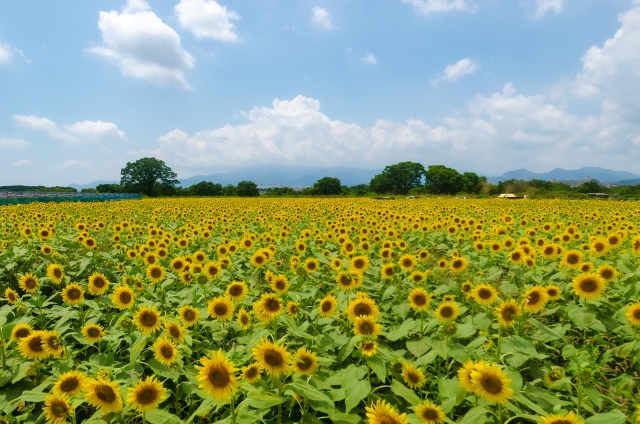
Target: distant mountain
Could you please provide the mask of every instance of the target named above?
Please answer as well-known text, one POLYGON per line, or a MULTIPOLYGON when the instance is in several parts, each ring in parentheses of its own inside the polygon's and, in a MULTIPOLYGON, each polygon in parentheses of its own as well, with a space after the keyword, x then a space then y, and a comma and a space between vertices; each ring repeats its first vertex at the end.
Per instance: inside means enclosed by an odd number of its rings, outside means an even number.
POLYGON ((373 177, 382 170, 369 170, 357 168, 337 167, 328 168, 316 167, 295 167, 273 166, 258 166, 250 168, 244 168, 207 175, 201 175, 179 180, 182 186, 187 187, 202 181, 207 181, 224 185, 231 184, 235 185, 241 181, 252 181, 258 184, 280 183, 284 186, 310 186, 323 177, 330 177, 339 178, 343 185, 350 186, 361 184, 368 184, 373 177))
POLYGON ((68 187, 72 187, 78 189, 76 190, 80 190, 84 188, 95 188, 98 186, 96 185, 105 184, 118 184, 121 182, 119 181, 110 181, 98 180, 84 185, 80 184, 69 184, 68 187))
POLYGON ((585 179, 587 176, 592 179, 595 179, 602 183, 611 182, 618 182, 624 180, 631 180, 640 178, 640 175, 624 171, 617 171, 596 167, 585 167, 575 170, 566 170, 561 168, 557 168, 545 173, 537 173, 523 169, 513 171, 509 171, 499 177, 488 177, 487 180, 494 184, 511 179, 521 179, 526 180, 537 179, 550 181, 553 180, 568 180, 585 179))
POLYGON ((640 178, 636 179, 626 180, 616 181, 619 183, 623 185, 639 185, 640 183, 640 178))

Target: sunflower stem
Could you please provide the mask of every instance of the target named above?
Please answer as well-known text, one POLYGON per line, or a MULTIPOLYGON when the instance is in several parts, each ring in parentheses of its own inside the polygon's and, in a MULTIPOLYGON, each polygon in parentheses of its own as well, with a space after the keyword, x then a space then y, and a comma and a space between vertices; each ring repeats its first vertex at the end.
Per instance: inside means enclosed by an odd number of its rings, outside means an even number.
POLYGON ((502 424, 503 422, 503 408, 501 402, 498 407, 499 413, 499 423, 502 424))
POLYGON ((230 402, 231 410, 231 412, 232 424, 236 424, 236 420, 235 401, 235 395, 232 395, 230 402))
POLYGON ((4 345, 4 338, 2 337, 2 333, 3 327, 0 327, 0 347, 2 355, 2 371, 4 371, 6 366, 5 352, 4 345))
POLYGON ((422 338, 423 336, 424 326, 423 324, 424 318, 422 310, 420 313, 420 328, 419 337, 422 338))
POLYGON ((146 419, 145 412, 143 412, 142 415, 143 420, 143 424, 146 424, 146 419))
POLYGON ((500 356, 501 338, 501 326, 499 326, 498 329, 498 337, 496 349, 496 363, 500 363, 500 356))
MULTIPOLYGON (((276 380, 276 381, 278 388, 278 397, 280 398, 282 395, 282 389, 281 378, 279 375, 276 380)), ((278 424, 281 424, 282 416, 282 405, 280 402, 278 405, 278 421, 277 419, 278 424)))

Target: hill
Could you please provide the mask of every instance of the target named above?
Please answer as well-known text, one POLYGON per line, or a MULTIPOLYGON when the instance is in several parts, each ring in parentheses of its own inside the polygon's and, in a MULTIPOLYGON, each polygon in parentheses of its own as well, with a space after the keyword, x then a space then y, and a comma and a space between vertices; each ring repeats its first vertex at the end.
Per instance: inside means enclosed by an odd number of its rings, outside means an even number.
POLYGON ((631 180, 640 178, 640 175, 625 171, 618 171, 597 167, 581 167, 583 168, 572 170, 567 170, 560 168, 556 168, 550 171, 543 173, 536 173, 525 169, 521 169, 513 171, 509 171, 498 177, 490 177, 486 179, 490 182, 496 184, 502 181, 513 179, 519 179, 526 180, 537 179, 550 181, 554 179, 557 180, 568 180, 583 179, 587 177, 598 180, 602 183, 611 182, 617 182, 625 180, 631 180))

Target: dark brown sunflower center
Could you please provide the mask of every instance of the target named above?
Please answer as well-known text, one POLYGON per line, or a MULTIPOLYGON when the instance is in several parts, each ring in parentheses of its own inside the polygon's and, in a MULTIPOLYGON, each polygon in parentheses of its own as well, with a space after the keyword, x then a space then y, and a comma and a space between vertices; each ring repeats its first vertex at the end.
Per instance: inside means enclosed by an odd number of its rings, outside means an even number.
POLYGON ((505 321, 512 321, 516 314, 516 312, 513 308, 509 307, 502 309, 502 316, 505 321))
POLYGON ((368 304, 364 303, 358 303, 354 308, 354 313, 356 316, 371 315, 371 311, 372 312, 371 308, 368 304))
POLYGON ((95 328, 90 328, 89 330, 88 328, 87 334, 92 338, 98 337, 100 336, 100 332, 99 329, 95 328))
POLYGON ((235 297, 241 295, 243 291, 242 286, 238 285, 232 285, 229 290, 230 295, 235 297))
POLYGON ((485 288, 483 288, 478 291, 478 296, 483 299, 489 299, 492 297, 492 293, 489 289, 485 288))
POLYGON ((539 302, 540 298, 540 294, 536 291, 534 291, 530 293, 528 297, 528 304, 531 305, 535 305, 539 302))
POLYGON ((384 269, 385 274, 389 276, 391 276, 395 273, 394 272, 392 267, 388 267, 384 269))
POLYGON ((372 326, 367 322, 365 322, 361 324, 360 329, 362 333, 366 334, 370 334, 372 330, 372 326))
POLYGON ((78 387, 79 383, 78 379, 76 378, 69 378, 65 380, 60 384, 61 389, 65 392, 69 392, 72 391, 78 387))
POLYGON ((402 263, 404 267, 411 267, 413 264, 411 260, 409 259, 404 259, 402 263))
POLYGON ((363 268, 365 264, 365 262, 361 259, 356 259, 353 263, 354 268, 359 269, 363 268))
POLYGON ((131 302, 132 301, 132 297, 130 293, 128 292, 122 292, 120 295, 120 302, 124 304, 127 304, 131 302))
POLYGON ((313 270, 317 267, 316 266, 314 262, 311 262, 307 264, 307 269, 312 270, 313 270))
POLYGON ((168 358, 166 359, 172 358, 173 354, 173 348, 169 345, 163 345, 160 350, 161 353, 163 357, 168 358))
POLYGON ((431 408, 427 408, 422 411, 422 417, 428 422, 433 422, 439 419, 439 415, 437 410, 431 408))
POLYGON ((180 331, 177 326, 173 325, 169 328, 169 332, 171 336, 175 338, 179 338, 180 336, 180 331))
POLYGON ((592 279, 586 279, 580 282, 580 286, 581 290, 588 293, 596 291, 598 286, 596 282, 592 279))
POLYGON ((277 367, 282 365, 284 361, 283 360, 282 355, 277 351, 273 349, 267 349, 264 355, 265 362, 269 365, 273 367, 277 367))
POLYGON ((156 316, 154 314, 148 313, 144 313, 141 318, 143 325, 148 326, 152 326, 156 324, 157 320, 156 316))
POLYGON ((488 392, 492 394, 497 394, 501 392, 502 390, 502 382, 499 380, 490 376, 486 376, 488 377, 483 378, 481 383, 484 389, 488 392))
POLYGON ((605 249, 605 245, 602 243, 596 243, 594 246, 595 250, 598 252, 600 252, 604 250, 605 249))
POLYGON ((300 359, 298 363, 298 367, 302 370, 305 370, 310 369, 313 363, 311 359, 312 358, 305 357, 300 359))
POLYGON ((110 386, 103 384, 99 384, 95 389, 95 393, 98 398, 103 401, 108 403, 112 403, 116 400, 116 396, 114 390, 110 386))
POLYGON ((332 302, 328 301, 326 301, 322 303, 322 311, 326 313, 327 312, 331 310, 332 306, 332 302))
POLYGON ((67 292, 68 296, 71 300, 76 300, 80 298, 81 296, 81 291, 75 288, 72 288, 67 292))
POLYGON ((95 278, 93 282, 94 286, 98 288, 103 288, 106 284, 105 280, 101 278, 95 278))
POLYGON ((634 310, 632 315, 635 319, 640 320, 640 308, 638 308, 634 310))
POLYGON ((37 352, 39 352, 43 351, 42 342, 42 338, 38 336, 37 337, 33 337, 29 342, 29 346, 30 350, 37 352))
POLYGON ((249 318, 248 315, 242 315, 241 318, 241 323, 246 326, 249 322, 249 318))
POLYGON ((551 297, 555 297, 558 293, 558 291, 554 288, 549 288, 547 291, 548 295, 551 297))
POLYGON ((137 401, 141 404, 147 404, 152 402, 156 400, 157 395, 155 390, 151 388, 147 388, 143 390, 142 390, 137 393, 137 401))
POLYGON ((425 305, 426 303, 426 298, 424 295, 420 294, 417 294, 413 296, 413 301, 416 305, 421 306, 425 305))
POLYGON ((278 311, 280 306, 279 302, 275 299, 272 299, 267 302, 267 307, 266 309, 271 312, 276 312, 278 311))
POLYGON ((412 382, 413 383, 417 383, 420 381, 420 377, 417 373, 413 372, 409 372, 407 376, 408 380, 412 382))
POLYGON ((606 279, 611 279, 613 276, 613 272, 611 271, 612 270, 606 269, 601 272, 601 276, 606 279))
POLYGON ((25 286, 29 289, 33 289, 37 287, 37 284, 35 279, 31 278, 27 278, 25 281, 25 286))
POLYGON ((227 314, 228 310, 227 304, 219 303, 214 306, 214 310, 215 314, 219 316, 223 316, 227 314))
POLYGON ((67 413, 67 407, 64 403, 58 402, 53 402, 50 407, 51 412, 56 416, 56 417, 61 418, 65 417, 67 413))
POLYGON ((161 275, 161 269, 159 268, 153 268, 151 271, 151 276, 154 278, 159 278, 161 275))
POLYGON ((195 319, 195 313, 191 310, 186 310, 183 315, 185 320, 187 321, 191 321, 195 319))
POLYGON ((173 266, 174 268, 174 269, 178 270, 184 267, 184 263, 180 261, 176 261, 173 266))
POLYGON ((577 256, 579 255, 571 254, 567 256, 567 262, 572 265, 574 265, 578 263, 580 258, 577 256))
POLYGON ((445 318, 449 318, 449 317, 453 316, 453 309, 449 306, 443 306, 440 311, 440 315, 445 318))
POLYGON ((62 278, 62 270, 57 268, 55 270, 54 268, 53 274, 56 279, 58 279, 62 278))
POLYGON ((27 337, 30 333, 30 330, 26 328, 22 328, 22 329, 17 330, 15 334, 17 338, 23 338, 27 337))
POLYGON ((462 267, 463 263, 461 260, 455 260, 452 264, 453 268, 455 268, 457 269, 462 267))
POLYGON ((258 371, 256 367, 250 367, 246 372, 245 374, 246 378, 254 378, 258 373, 258 371))

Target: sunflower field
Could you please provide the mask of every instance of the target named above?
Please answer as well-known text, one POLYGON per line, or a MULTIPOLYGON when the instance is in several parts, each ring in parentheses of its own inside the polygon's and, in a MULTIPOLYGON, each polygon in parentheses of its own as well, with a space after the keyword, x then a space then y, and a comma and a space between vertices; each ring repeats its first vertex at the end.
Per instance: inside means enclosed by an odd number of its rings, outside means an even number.
POLYGON ((542 200, 489 200, 255 199, 150 199, 137 202, 34 204, 0 207, 0 423, 326 423, 346 424, 463 423, 625 424, 640 421, 640 205, 633 202, 542 200))

